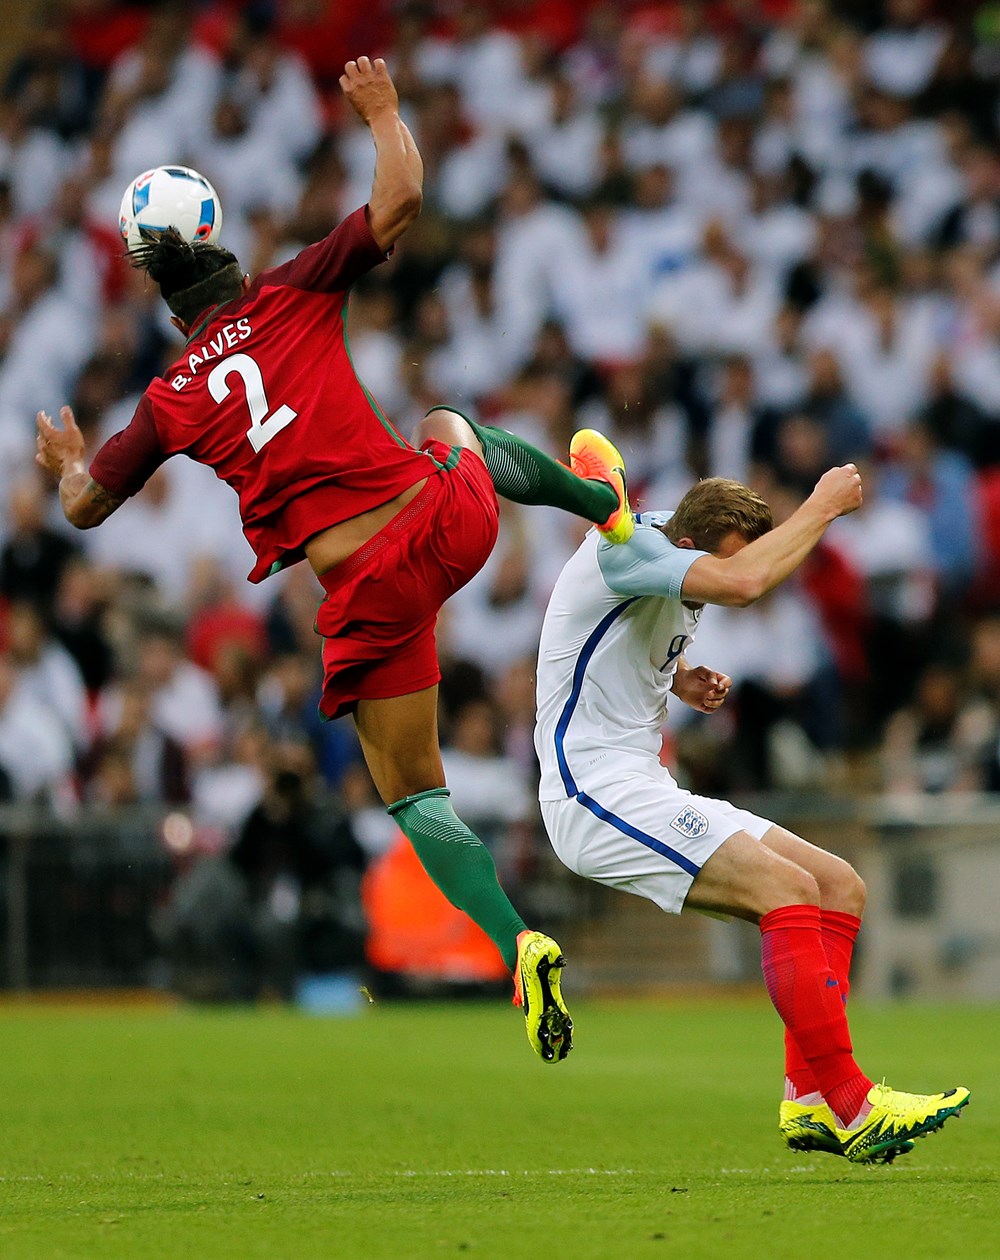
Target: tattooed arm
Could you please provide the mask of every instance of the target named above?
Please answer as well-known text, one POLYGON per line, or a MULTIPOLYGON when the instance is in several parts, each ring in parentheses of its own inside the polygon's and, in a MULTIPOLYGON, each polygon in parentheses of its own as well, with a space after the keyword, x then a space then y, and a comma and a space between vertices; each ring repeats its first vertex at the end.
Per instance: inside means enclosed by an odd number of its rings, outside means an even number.
POLYGON ((36 443, 36 460, 42 467, 59 476, 59 493, 64 514, 69 522, 80 529, 88 529, 100 524, 124 502, 124 498, 112 494, 91 478, 84 461, 85 445, 71 408, 63 407, 60 412, 63 428, 57 429, 47 414, 39 412, 37 417, 38 435, 36 443))
POLYGON ((88 472, 85 456, 85 443, 70 407, 61 408, 62 429, 58 429, 47 414, 39 411, 36 461, 58 477, 61 504, 67 520, 79 529, 89 529, 101 524, 132 494, 138 491, 165 456, 160 449, 147 405, 143 399, 131 424, 102 447, 88 472))
POLYGON ((59 483, 60 499, 66 519, 78 529, 88 529, 99 525, 125 501, 124 497, 114 495, 92 479, 82 466, 77 470, 64 474, 59 483))

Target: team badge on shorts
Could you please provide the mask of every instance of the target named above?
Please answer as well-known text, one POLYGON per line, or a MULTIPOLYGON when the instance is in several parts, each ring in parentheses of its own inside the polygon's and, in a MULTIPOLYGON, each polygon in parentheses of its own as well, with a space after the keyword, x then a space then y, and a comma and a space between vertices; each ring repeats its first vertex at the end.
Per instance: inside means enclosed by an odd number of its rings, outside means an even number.
POLYGON ((671 827, 685 837, 692 839, 700 838, 708 831, 709 821, 705 816, 693 808, 689 806, 683 809, 670 823, 671 827))

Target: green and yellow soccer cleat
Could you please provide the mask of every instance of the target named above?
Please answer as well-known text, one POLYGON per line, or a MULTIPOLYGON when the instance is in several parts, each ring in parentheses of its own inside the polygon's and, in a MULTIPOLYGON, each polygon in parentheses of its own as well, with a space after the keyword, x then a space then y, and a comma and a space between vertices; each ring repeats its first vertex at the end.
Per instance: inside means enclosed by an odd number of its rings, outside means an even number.
MULTIPOLYGON (((840 1156, 845 1154, 839 1137, 836 1119, 826 1103, 805 1104, 790 1100, 782 1100, 779 1112, 779 1132, 786 1146, 791 1150, 799 1152, 824 1152, 840 1156)), ((890 1163, 899 1155, 912 1151, 914 1143, 907 1140, 874 1157, 871 1162, 890 1163)))
POLYGON ((866 1096, 872 1111, 855 1130, 836 1130, 845 1155, 853 1163, 887 1162, 891 1154, 903 1153, 913 1139, 938 1130, 950 1116, 958 1115, 970 1098, 969 1090, 963 1087, 932 1095, 912 1094, 894 1090, 882 1083, 873 1085, 866 1096))
POLYGON ((793 1151, 807 1152, 818 1151, 839 1155, 844 1154, 837 1132, 836 1119, 826 1103, 804 1104, 788 1099, 781 1101, 779 1112, 779 1132, 786 1146, 793 1151))
POLYGON ((573 1023, 561 995, 560 976, 566 960, 556 942, 540 932, 522 931, 517 938, 518 954, 514 977, 514 1004, 522 1008, 525 1019, 528 1041, 545 1063, 555 1063, 565 1058, 572 1048, 573 1023))
POLYGON ((618 544, 627 542, 634 532, 635 524, 628 498, 623 458, 612 442, 596 430, 584 429, 574 434, 570 444, 570 469, 578 476, 585 479, 605 481, 614 489, 618 497, 618 505, 604 523, 597 525, 598 530, 609 542, 618 544))

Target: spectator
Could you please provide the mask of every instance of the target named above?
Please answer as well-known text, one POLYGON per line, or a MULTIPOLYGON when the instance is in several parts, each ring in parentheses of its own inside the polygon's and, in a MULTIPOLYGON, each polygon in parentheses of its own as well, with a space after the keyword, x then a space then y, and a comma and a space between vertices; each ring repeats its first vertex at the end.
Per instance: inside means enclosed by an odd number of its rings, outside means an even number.
POLYGON ((363 962, 364 923, 360 908, 359 887, 364 860, 346 817, 335 801, 318 797, 314 782, 315 768, 309 749, 299 743, 273 746, 267 756, 269 774, 264 797, 249 816, 227 858, 243 880, 250 913, 258 992, 269 989, 290 997, 296 977, 305 972, 323 973, 358 966, 363 962))
POLYGON ((586 203, 584 214, 586 235, 554 278, 553 304, 566 329, 568 341, 573 352, 600 365, 613 365, 639 359, 644 349, 645 334, 644 301, 644 266, 628 244, 615 235, 615 207, 600 198, 586 203))
POLYGON ((19 675, 19 692, 30 699, 33 704, 51 714, 58 722, 73 748, 79 753, 88 745, 90 734, 89 705, 82 675, 73 657, 50 633, 41 612, 33 602, 23 599, 10 604, 6 628, 10 658, 19 675))
POLYGON ((79 552, 75 543, 63 533, 47 527, 45 513, 46 501, 37 478, 31 476, 13 486, 8 501, 6 539, 0 552, 0 595, 9 600, 35 600, 44 610, 50 610, 57 589, 68 565, 79 552))
POLYGON ((137 677, 123 682, 118 693, 117 712, 105 731, 97 736, 84 765, 85 798, 107 805, 142 803, 181 805, 191 799, 187 759, 181 745, 157 726, 152 716, 152 695, 137 677))
POLYGON ((972 468, 963 455, 937 447, 927 423, 915 421, 904 432, 899 461, 886 470, 881 491, 889 498, 911 503, 922 511, 928 523, 932 562, 942 598, 949 601, 960 599, 971 582, 980 548, 974 513, 975 497, 972 468))
POLYGON ((0 799, 20 801, 46 800, 51 804, 69 799, 71 793, 70 776, 73 764, 72 743, 63 725, 50 708, 37 703, 12 663, 5 654, 0 654, 0 799))
POLYGON ((92 100, 84 67, 73 54, 65 9, 60 5, 48 4, 39 8, 25 45, 8 70, 3 89, 3 98, 17 102, 29 125, 50 131, 64 141, 87 131, 91 121, 92 100))
POLYGON ((885 91, 914 97, 929 85, 947 39, 942 28, 928 18, 926 0, 887 0, 886 9, 887 23, 869 37, 866 44, 866 66, 872 81, 885 91))
POLYGON ((211 118, 221 70, 216 58, 191 38, 193 6, 183 0, 170 0, 154 8, 139 42, 121 53, 111 65, 98 111, 98 123, 115 134, 114 169, 119 185, 123 188, 141 171, 162 163, 178 162, 193 153, 211 118))
POLYGON ((970 667, 973 686, 983 705, 986 715, 986 729, 980 766, 982 784, 985 789, 995 792, 1000 791, 1000 615, 985 616, 972 630, 970 667))
POLYGON ((92 346, 93 328, 89 322, 80 319, 76 307, 58 290, 58 263, 52 252, 40 244, 27 244, 20 250, 14 260, 8 308, 0 314, 0 441, 9 458, 30 436, 31 419, 39 408, 57 410, 62 401, 71 394, 76 377, 92 346))
POLYGON ((89 695, 96 696, 111 679, 114 668, 113 651, 104 625, 105 615, 114 592, 106 574, 89 566, 82 558, 73 558, 63 569, 52 607, 51 619, 54 635, 75 661, 89 695))
POLYGON ((881 754, 884 787, 891 793, 921 792, 930 794, 978 789, 983 786, 983 756, 992 732, 994 714, 969 695, 965 672, 953 664, 932 662, 921 671, 912 702, 892 716, 886 728, 881 754))
MULTIPOLYGON (((163 733, 176 741, 195 764, 210 757, 218 747, 223 734, 223 720, 216 687, 210 675, 185 657, 181 633, 170 622, 150 623, 141 630, 137 646, 136 683, 148 694, 152 721, 163 733)), ((105 723, 114 726, 119 720, 124 697, 119 689, 107 698, 105 723)))
POLYGON ((32 103, 22 96, 9 96, 0 101, 0 171, 9 184, 14 209, 19 216, 42 215, 56 192, 64 157, 61 142, 50 132, 32 122, 32 103))

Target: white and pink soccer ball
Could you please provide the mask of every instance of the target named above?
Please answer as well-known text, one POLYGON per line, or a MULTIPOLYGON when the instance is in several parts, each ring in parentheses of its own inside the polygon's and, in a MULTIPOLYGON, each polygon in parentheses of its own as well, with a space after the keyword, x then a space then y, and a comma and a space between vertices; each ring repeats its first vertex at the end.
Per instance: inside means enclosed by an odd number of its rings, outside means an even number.
POLYGON ((222 207, 217 193, 209 181, 195 170, 181 166, 161 166, 142 173, 127 187, 121 203, 119 227, 127 248, 131 250, 143 243, 139 229, 162 230, 173 227, 189 242, 217 240, 222 224, 222 207))

